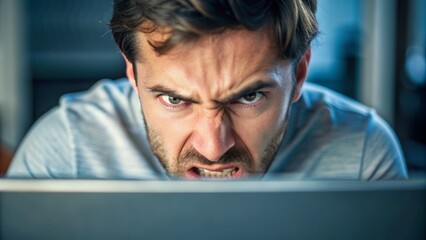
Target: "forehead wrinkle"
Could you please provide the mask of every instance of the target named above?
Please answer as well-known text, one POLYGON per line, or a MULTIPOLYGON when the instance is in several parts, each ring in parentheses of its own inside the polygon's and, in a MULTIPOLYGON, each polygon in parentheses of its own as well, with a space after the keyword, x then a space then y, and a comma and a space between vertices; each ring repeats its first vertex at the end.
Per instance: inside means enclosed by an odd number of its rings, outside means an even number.
POLYGON ((271 56, 275 52, 272 46, 273 41, 267 31, 261 31, 253 32, 238 30, 231 30, 217 35, 209 35, 201 37, 198 41, 188 44, 179 44, 165 55, 157 56, 151 54, 154 60, 148 65, 155 72, 159 72, 167 75, 158 80, 170 88, 175 88, 184 95, 210 105, 217 105, 217 100, 229 96, 233 94, 243 87, 253 82, 250 77, 262 71, 266 72, 266 68, 270 66, 276 58, 271 56), (163 64, 156 64, 161 61, 163 64))
POLYGON ((238 32, 229 32, 222 35, 215 35, 205 38, 204 42, 200 42, 199 46, 206 51, 206 57, 203 68, 212 71, 204 71, 203 81, 205 88, 209 89, 212 98, 220 98, 224 95, 228 95, 241 85, 245 83, 248 78, 255 73, 262 70, 271 63, 271 56, 273 52, 271 46, 271 40, 268 36, 266 31, 256 32, 240 31, 238 32), (207 84, 211 81, 215 81, 215 84, 207 84), (211 76, 215 76, 215 79, 211 79, 211 76), (212 73, 213 69, 217 72, 212 73))

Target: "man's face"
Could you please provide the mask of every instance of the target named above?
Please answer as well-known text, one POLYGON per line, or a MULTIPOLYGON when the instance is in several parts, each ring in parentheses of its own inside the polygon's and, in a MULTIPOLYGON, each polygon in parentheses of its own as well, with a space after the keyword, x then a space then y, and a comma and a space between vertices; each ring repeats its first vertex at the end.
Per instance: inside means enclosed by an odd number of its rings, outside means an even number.
POLYGON ((127 61, 127 75, 139 94, 146 124, 149 139, 154 152, 170 175, 188 178, 237 178, 254 174, 262 174, 267 170, 277 150, 285 132, 290 104, 298 99, 310 57, 302 58, 303 66, 298 66, 296 77, 291 62, 278 59, 269 32, 265 30, 254 31, 236 30, 214 35, 204 36, 195 42, 178 45, 164 55, 157 55, 147 41, 162 38, 161 33, 139 34, 139 49, 142 59, 133 65, 127 61), (137 77, 133 73, 133 66, 137 69, 137 77), (296 79, 296 86, 292 83, 296 79))

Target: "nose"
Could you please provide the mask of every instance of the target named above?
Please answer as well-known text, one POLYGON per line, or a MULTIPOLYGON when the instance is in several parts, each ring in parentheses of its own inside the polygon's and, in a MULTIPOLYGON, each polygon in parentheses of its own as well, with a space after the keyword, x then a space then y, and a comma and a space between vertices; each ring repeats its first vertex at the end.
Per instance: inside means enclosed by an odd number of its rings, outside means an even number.
POLYGON ((218 161, 230 148, 234 146, 235 142, 232 131, 230 119, 226 115, 223 110, 205 110, 199 118, 199 120, 194 127, 192 142, 192 146, 201 154, 206 158, 211 161, 218 161))

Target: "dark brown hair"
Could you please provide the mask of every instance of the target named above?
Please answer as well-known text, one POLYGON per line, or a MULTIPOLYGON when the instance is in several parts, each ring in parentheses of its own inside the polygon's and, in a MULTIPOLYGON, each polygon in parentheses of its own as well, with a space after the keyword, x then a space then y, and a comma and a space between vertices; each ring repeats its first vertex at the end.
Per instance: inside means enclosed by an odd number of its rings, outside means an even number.
POLYGON ((317 5, 316 0, 115 0, 113 14, 110 25, 114 39, 121 50, 132 63, 138 60, 136 32, 138 31, 147 33, 152 32, 159 28, 165 28, 170 29, 171 36, 163 42, 150 43, 158 54, 164 54, 177 44, 195 40, 202 35, 218 33, 228 29, 244 28, 250 30, 257 30, 265 26, 270 26, 280 58, 285 59, 298 59, 303 55, 318 32, 318 27, 315 15, 317 5))

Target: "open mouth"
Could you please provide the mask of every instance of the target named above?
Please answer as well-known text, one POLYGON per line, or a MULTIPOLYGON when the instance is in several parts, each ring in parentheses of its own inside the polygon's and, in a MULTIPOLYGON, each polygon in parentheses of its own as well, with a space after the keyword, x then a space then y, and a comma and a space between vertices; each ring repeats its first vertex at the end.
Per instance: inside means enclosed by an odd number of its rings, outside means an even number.
POLYGON ((189 174, 193 177, 210 178, 234 178, 239 176, 240 174, 240 169, 237 167, 233 166, 231 167, 218 169, 216 170, 211 170, 199 167, 193 167, 189 170, 189 174))

